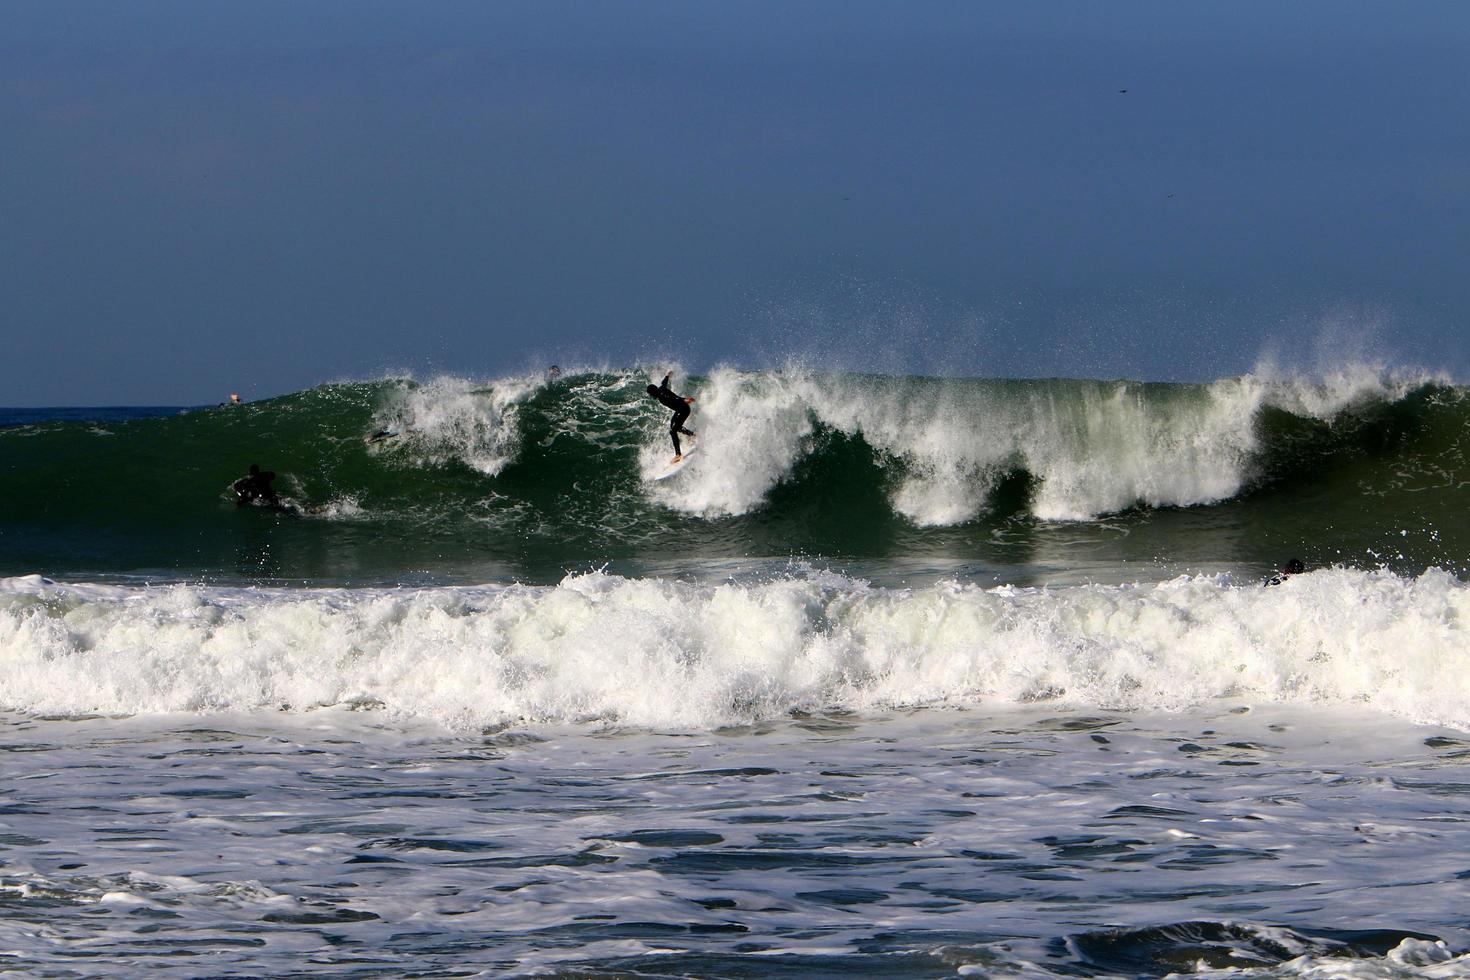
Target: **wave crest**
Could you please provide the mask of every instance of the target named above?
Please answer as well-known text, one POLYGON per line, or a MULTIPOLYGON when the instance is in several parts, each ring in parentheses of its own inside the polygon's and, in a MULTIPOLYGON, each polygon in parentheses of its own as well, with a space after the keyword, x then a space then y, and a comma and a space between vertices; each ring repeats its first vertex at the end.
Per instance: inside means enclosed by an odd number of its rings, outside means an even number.
POLYGON ((967 379, 900 379, 872 376, 713 372, 701 388, 696 417, 705 447, 680 480, 658 490, 658 499, 674 508, 703 516, 741 516, 760 506, 773 486, 788 478, 810 447, 817 426, 862 439, 898 473, 889 492, 894 509, 921 527, 969 522, 982 513, 999 483, 1014 471, 1025 471, 1037 481, 1031 511, 1042 520, 1087 520, 1142 504, 1155 507, 1210 504, 1235 496, 1251 480, 1260 438, 1256 422, 1263 406, 1325 421, 1363 400, 1396 401, 1425 379, 1391 376, 1364 368, 1321 380, 1244 376, 1203 386, 1081 381, 975 381, 967 379))
POLYGON ((518 417, 521 405, 536 392, 543 382, 528 378, 503 379, 486 385, 444 375, 424 383, 393 382, 381 395, 372 422, 374 434, 389 434, 382 451, 391 458, 403 459, 416 466, 441 466, 454 460, 487 475, 494 476, 516 457, 520 446, 518 417))

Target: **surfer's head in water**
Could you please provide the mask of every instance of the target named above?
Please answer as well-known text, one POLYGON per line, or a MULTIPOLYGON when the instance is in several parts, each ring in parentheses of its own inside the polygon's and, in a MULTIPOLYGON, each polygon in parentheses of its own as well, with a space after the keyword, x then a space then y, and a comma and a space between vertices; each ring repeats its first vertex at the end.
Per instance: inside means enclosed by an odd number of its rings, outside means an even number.
POLYGON ((1285 563, 1276 574, 1265 584, 1272 586, 1281 584, 1291 576, 1303 573, 1305 569, 1304 561, 1297 558, 1292 558, 1285 563))
POLYGON ((664 377, 660 386, 648 385, 646 389, 649 395, 674 412, 670 425, 670 435, 675 450, 674 463, 682 459, 682 450, 679 437, 680 433, 693 437, 695 433, 683 427, 683 423, 688 417, 695 399, 691 397, 678 395, 671 390, 669 384, 672 372, 668 372, 664 377))

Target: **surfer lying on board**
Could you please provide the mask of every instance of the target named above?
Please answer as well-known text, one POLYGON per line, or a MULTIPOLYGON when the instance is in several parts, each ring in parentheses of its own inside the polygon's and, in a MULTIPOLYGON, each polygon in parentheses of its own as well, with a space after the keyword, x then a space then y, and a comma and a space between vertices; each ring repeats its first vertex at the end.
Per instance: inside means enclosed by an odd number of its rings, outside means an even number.
POLYGON ((665 406, 673 410, 674 414, 670 422, 670 434, 675 452, 672 462, 679 462, 683 455, 679 437, 680 433, 693 437, 695 433, 683 427, 683 423, 693 410, 689 407, 696 401, 693 397, 680 396, 672 392, 669 386, 672 372, 668 372, 659 386, 648 385, 646 389, 649 395, 665 406))
POLYGON ((261 471, 259 464, 252 463, 249 468, 249 474, 235 481, 231 486, 237 495, 237 506, 244 506, 258 501, 269 506, 277 507, 281 506, 281 500, 271 485, 276 475, 273 471, 261 471))

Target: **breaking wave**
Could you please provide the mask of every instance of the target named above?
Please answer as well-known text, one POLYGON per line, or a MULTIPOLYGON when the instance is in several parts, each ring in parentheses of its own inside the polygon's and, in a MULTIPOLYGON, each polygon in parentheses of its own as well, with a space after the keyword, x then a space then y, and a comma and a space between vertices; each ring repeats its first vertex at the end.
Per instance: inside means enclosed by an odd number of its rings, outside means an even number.
POLYGON ((650 481, 668 459, 667 413, 643 394, 651 371, 574 371, 559 377, 514 377, 479 383, 453 378, 334 384, 246 406, 110 424, 46 423, 0 429, 9 492, 0 500, 0 533, 10 540, 0 573, 91 571, 98 561, 129 561, 128 568, 227 567, 259 515, 234 514, 224 490, 253 460, 279 472, 304 526, 289 534, 321 539, 298 548, 303 577, 395 577, 405 568, 529 555, 604 560, 662 551, 693 557, 980 554, 1019 520, 1033 527, 1086 524, 1125 515, 1233 508, 1226 530, 1172 517, 1150 528, 1153 557, 1185 554, 1211 533, 1219 558, 1237 558, 1241 540, 1294 552, 1318 539, 1335 547, 1318 560, 1386 546, 1385 534, 1407 530, 1421 538, 1396 545, 1425 567, 1470 555, 1470 542, 1441 542, 1459 524, 1460 488, 1470 480, 1461 442, 1470 420, 1465 390, 1432 378, 1360 368, 1310 380, 1259 373, 1198 384, 1048 380, 943 379, 719 369, 704 377, 675 379, 679 390, 693 395, 700 453, 673 480, 650 481))
POLYGON ((1257 702, 1355 704, 1418 721, 1470 728, 1470 587, 1441 571, 1406 580, 1384 572, 1325 569, 1267 588, 1198 575, 1150 585, 1025 589, 944 583, 921 589, 882 589, 826 572, 718 586, 591 573, 548 587, 521 586, 414 590, 279 590, 57 585, 32 576, 0 582, 0 709, 56 715, 259 710, 299 711, 339 703, 374 707, 466 730, 520 722, 599 722, 668 729, 706 729, 785 715, 793 711, 1049 701, 1114 709, 1178 710, 1218 697, 1257 702))

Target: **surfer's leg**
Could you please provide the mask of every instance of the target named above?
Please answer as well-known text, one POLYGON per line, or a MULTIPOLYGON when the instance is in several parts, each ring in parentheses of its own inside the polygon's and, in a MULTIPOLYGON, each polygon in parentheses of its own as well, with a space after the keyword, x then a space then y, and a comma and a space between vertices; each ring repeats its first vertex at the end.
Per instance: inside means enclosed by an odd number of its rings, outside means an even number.
POLYGON ((675 415, 675 421, 671 423, 670 430, 670 434, 676 456, 682 456, 682 451, 679 436, 678 417, 675 415))

